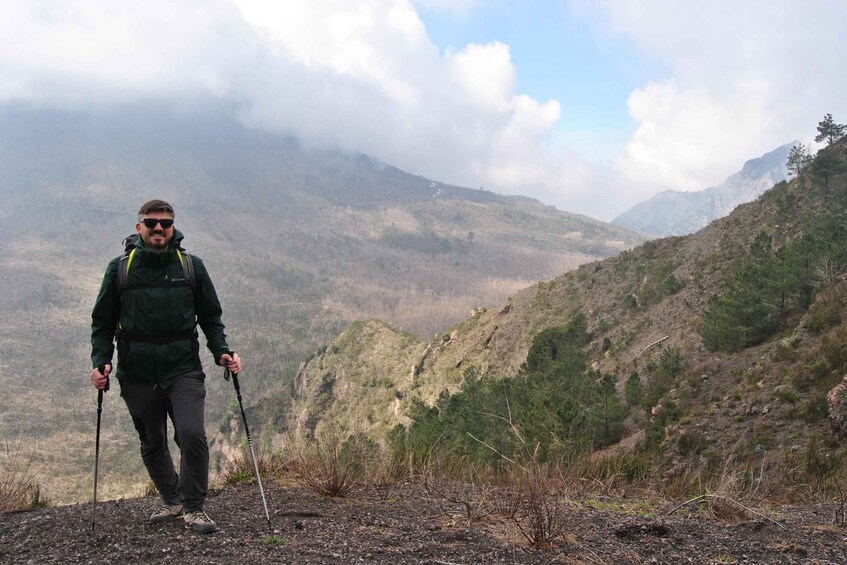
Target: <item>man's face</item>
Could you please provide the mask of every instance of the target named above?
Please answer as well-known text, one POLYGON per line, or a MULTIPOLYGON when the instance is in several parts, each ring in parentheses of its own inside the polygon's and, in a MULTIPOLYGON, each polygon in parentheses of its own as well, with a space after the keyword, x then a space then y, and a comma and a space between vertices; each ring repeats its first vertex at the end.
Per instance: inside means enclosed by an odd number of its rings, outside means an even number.
POLYGON ((169 228, 165 228, 157 221, 164 220, 173 221, 174 215, 168 212, 151 212, 144 217, 140 222, 136 224, 136 229, 147 247, 155 251, 161 251, 165 249, 173 234, 174 228, 172 223, 169 228), (153 224, 155 219, 156 223, 151 228, 146 224, 153 224))

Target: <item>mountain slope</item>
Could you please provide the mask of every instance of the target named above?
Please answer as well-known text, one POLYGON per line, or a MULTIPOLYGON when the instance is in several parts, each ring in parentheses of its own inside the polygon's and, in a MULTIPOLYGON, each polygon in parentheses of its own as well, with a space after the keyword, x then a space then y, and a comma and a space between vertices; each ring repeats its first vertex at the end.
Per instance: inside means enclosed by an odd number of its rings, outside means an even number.
POLYGON ((725 216, 741 204, 753 201, 775 184, 785 179, 787 174, 786 167, 787 155, 794 143, 782 146, 758 158, 747 161, 741 171, 730 176, 720 185, 695 192, 665 191, 631 208, 614 219, 611 223, 644 233, 659 236, 684 235, 696 232, 714 220, 725 216))
MULTIPOLYGON (((577 312, 585 315, 591 340, 587 353, 592 369, 615 376, 619 396, 632 373, 653 396, 645 407, 633 406, 623 434, 643 441, 645 432, 662 444, 666 458, 689 455, 691 437, 705 466, 735 450, 759 455, 774 449, 780 454, 795 451, 829 436, 827 393, 847 374, 847 284, 846 265, 826 259, 809 264, 801 275, 818 290, 811 306, 790 308, 777 329, 762 343, 731 354, 707 350, 699 331, 713 295, 722 295, 738 284, 737 274, 757 260, 753 250, 765 233, 772 245, 774 258, 783 257, 808 234, 818 238, 825 249, 830 232, 818 229, 822 218, 829 217, 842 231, 847 223, 847 187, 843 171, 835 176, 821 158, 796 180, 778 185, 755 202, 744 205, 695 234, 652 241, 617 256, 588 265, 516 293, 501 307, 480 311, 429 342, 403 343, 404 352, 420 351, 412 367, 407 356, 385 353, 386 340, 376 337, 358 346, 356 355, 346 350, 342 337, 300 369, 298 394, 291 408, 291 426, 307 406, 321 408, 317 431, 328 421, 354 431, 380 432, 398 423, 409 424, 409 410, 416 400, 432 406, 442 393, 459 391, 466 379, 484 375, 509 378, 518 374, 534 338, 545 328, 565 325, 577 312), (381 348, 383 363, 367 370, 385 377, 384 387, 395 393, 390 403, 381 402, 363 382, 348 379, 375 347, 381 348), (347 392, 343 398, 330 396, 314 404, 316 386, 328 380, 347 392), (673 371, 662 376, 659 366, 667 355, 677 360, 673 371), (350 421, 349 414, 368 413, 368 420, 350 421)), ((825 151, 842 163, 846 162, 844 142, 825 151)), ((844 250, 838 247, 828 257, 841 257, 844 250)))

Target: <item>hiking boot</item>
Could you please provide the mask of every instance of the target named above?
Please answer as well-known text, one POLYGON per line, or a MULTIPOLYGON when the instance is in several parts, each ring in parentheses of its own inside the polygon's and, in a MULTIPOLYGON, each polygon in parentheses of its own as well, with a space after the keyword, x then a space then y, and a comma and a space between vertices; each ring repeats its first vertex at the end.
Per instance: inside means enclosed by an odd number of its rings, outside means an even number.
POLYGON ((195 512, 189 512, 184 514, 184 521, 187 529, 191 529, 202 534, 214 532, 218 530, 218 528, 214 521, 209 518, 204 511, 197 511, 195 512))
POLYGON ((152 524, 160 524, 172 521, 181 516, 183 507, 182 504, 176 504, 172 505, 164 504, 161 508, 155 512, 150 516, 149 521, 152 524))

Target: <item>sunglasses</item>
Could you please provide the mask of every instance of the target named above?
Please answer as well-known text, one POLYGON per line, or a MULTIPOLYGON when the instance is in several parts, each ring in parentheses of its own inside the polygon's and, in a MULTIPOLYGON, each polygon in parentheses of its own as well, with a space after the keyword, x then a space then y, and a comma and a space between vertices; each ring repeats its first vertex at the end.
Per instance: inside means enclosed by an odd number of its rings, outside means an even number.
POLYGON ((172 227, 174 223, 174 219, 162 219, 146 218, 141 221, 149 229, 154 229, 158 223, 164 229, 168 229, 172 227))

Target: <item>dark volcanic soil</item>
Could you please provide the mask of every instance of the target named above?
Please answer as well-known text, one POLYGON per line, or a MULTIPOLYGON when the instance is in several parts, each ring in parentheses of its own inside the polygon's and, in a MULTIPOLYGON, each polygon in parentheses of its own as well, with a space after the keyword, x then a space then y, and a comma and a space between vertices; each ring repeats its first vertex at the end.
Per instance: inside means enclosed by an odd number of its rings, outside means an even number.
POLYGON ((0 563, 193 563, 216 564, 251 563, 385 563, 474 564, 501 563, 847 563, 847 530, 833 526, 834 507, 784 508, 763 518, 729 524, 689 513, 696 509, 685 507, 662 517, 596 510, 583 503, 570 502, 561 514, 566 532, 545 549, 531 549, 508 520, 488 516, 467 527, 460 509, 414 485, 399 486, 386 500, 367 490, 346 499, 320 498, 299 487, 270 487, 267 492, 273 526, 278 532, 270 537, 256 485, 241 485, 210 494, 205 508, 222 530, 206 536, 186 530, 181 520, 158 526, 148 525, 145 518, 159 506, 156 498, 113 501, 98 504, 96 531, 91 531, 91 504, 85 504, 0 514, 0 563))

